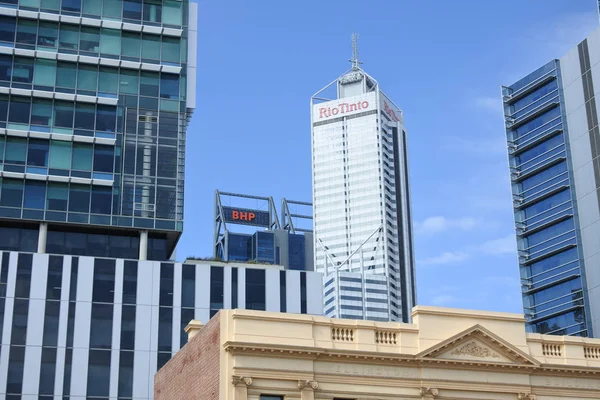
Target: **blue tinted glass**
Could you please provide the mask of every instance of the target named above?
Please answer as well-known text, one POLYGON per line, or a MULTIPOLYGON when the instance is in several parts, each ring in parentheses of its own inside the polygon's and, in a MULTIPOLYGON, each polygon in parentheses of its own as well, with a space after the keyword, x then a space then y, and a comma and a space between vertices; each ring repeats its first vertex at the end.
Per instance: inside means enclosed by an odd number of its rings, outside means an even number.
POLYGON ((16 20, 14 17, 10 17, 0 16, 0 41, 10 42, 14 42, 15 38, 16 26, 16 20))
POLYGON ((543 154, 552 149, 564 143, 563 135, 559 134, 545 141, 529 150, 526 151, 517 157, 517 162, 522 164, 538 156, 543 154))
POLYGON ((97 214, 111 214, 112 196, 112 189, 109 187, 92 187, 91 208, 91 212, 97 214))
POLYGON ((23 195, 23 181, 17 180, 7 179, 3 179, 0 194, 0 206, 17 207, 21 207, 22 203, 23 195))
POLYGON ((570 190, 564 190, 546 199, 536 203, 531 206, 524 209, 523 212, 526 218, 530 218, 555 207, 566 202, 570 202, 571 198, 570 190))
POLYGON ((257 269, 246 269, 246 309, 253 310, 266 310, 265 270, 257 269))
POLYGON ((31 139, 29 143, 28 153, 27 164, 33 166, 48 167, 48 162, 49 142, 44 140, 31 139))
MULTIPOLYGON (((565 162, 561 162, 529 178, 522 181, 521 185, 523 190, 527 190, 538 185, 562 174, 567 171, 567 165, 565 162)), ((555 183, 555 181, 553 180, 547 183, 550 184, 555 183)), ((560 178, 564 179, 564 176, 560 178)))
POLYGON ((547 84, 515 102, 511 107, 513 112, 516 110, 517 111, 522 109, 528 105, 536 101, 550 93, 558 88, 558 81, 555 79, 547 84))
POLYGON ((113 172, 114 147, 112 146, 96 145, 94 149, 94 171, 99 172, 113 172))
POLYGON ((516 82, 509 87, 514 91, 516 91, 524 87, 533 82, 539 78, 547 74, 556 68, 555 61, 552 61, 547 64, 525 77, 516 82))
POLYGON ((25 188, 24 207, 32 209, 44 209, 45 205, 46 195, 46 183, 44 182, 26 181, 25 188))
POLYGON ((252 241, 252 236, 233 234, 230 233, 228 236, 228 241, 227 245, 228 255, 229 260, 234 261, 247 261, 251 259, 252 241))
POLYGON ((292 270, 305 270, 305 239, 304 235, 289 234, 288 239, 288 244, 289 264, 288 268, 292 270))
POLYGON ((170 99, 179 99, 179 76, 177 75, 163 73, 161 74, 160 91, 160 97, 170 99))
POLYGON ((521 137, 533 130, 540 127, 557 118, 560 117, 560 107, 556 107, 551 110, 519 127, 515 130, 517 137, 521 137))
POLYGON ((564 314, 556 316, 535 324, 534 327, 534 332, 543 334, 550 333, 560 335, 578 334, 581 331, 585 329, 585 316, 584 309, 580 307, 580 309, 564 314))
POLYGON ((257 261, 271 263, 272 265, 275 261, 274 238, 274 233, 262 232, 257 232, 253 235, 255 235, 256 256, 255 258, 257 261))
MULTIPOLYGON (((573 219, 566 220, 535 233, 527 237, 527 242, 529 246, 532 246, 546 241, 557 236, 574 229, 574 223, 573 219)), ((548 241, 546 245, 550 244, 553 241, 548 241)), ((563 240, 561 237, 559 240, 563 240)))

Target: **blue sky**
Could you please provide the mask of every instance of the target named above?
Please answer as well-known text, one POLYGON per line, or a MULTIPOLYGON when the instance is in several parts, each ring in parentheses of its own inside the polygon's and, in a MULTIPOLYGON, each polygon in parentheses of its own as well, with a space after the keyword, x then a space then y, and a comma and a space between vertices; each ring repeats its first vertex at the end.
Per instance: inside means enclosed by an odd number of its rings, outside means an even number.
POLYGON ((522 312, 500 94, 500 85, 509 84, 575 46, 597 26, 596 0, 410 1, 405 0, 339 1, 307 0, 299 2, 279 1, 199 0, 197 107, 187 133, 185 226, 176 257, 212 255, 214 189, 275 197, 277 205, 282 198, 311 201, 311 187, 309 97, 349 68, 351 32, 358 32, 360 53, 364 69, 379 81, 383 90, 403 109, 408 133, 419 304, 522 312))

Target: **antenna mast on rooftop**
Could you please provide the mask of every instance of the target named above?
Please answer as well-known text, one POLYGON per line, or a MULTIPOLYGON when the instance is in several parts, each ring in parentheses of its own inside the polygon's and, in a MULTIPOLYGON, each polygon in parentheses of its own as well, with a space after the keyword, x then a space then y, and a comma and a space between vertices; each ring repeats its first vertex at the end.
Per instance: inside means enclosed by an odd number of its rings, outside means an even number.
MULTIPOLYGON (((362 63, 359 59, 358 42, 358 34, 356 33, 352 33, 352 58, 353 59, 349 60, 352 64, 352 70, 359 70, 362 63)), ((600 0, 598 0, 599 2, 599 7, 600 5, 600 0)))

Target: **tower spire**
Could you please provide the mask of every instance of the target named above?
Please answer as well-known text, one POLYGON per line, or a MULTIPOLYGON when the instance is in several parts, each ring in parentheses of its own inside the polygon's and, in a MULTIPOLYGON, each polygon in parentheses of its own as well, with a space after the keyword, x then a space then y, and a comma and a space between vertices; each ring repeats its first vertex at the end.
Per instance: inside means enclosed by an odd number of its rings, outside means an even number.
POLYGON ((358 34, 356 33, 352 33, 352 59, 348 60, 352 63, 352 70, 359 70, 360 68, 360 64, 362 64, 362 61, 359 61, 358 40, 358 34))

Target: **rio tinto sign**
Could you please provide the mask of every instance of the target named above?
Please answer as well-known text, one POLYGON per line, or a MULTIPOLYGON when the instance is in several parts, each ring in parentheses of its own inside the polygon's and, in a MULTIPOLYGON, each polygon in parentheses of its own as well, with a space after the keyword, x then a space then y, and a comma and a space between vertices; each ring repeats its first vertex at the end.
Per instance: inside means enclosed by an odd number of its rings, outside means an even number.
POLYGON ((336 118, 344 117, 368 111, 375 110, 377 105, 375 93, 369 93, 363 95, 353 96, 326 102, 313 105, 313 122, 318 122, 336 118))

